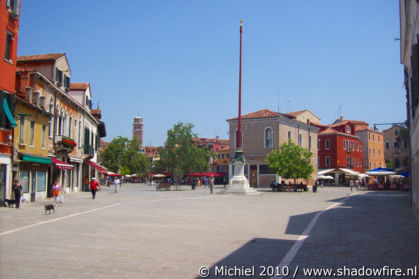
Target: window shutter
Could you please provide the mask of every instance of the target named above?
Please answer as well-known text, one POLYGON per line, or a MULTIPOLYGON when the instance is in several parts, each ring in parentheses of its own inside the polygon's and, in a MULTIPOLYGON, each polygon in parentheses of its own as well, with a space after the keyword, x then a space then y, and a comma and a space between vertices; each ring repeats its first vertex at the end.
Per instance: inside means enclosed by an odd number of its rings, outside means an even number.
POLYGON ((90 136, 90 132, 88 128, 85 128, 85 136, 84 140, 85 138, 84 142, 85 146, 89 146, 89 142, 90 142, 89 138, 90 136))

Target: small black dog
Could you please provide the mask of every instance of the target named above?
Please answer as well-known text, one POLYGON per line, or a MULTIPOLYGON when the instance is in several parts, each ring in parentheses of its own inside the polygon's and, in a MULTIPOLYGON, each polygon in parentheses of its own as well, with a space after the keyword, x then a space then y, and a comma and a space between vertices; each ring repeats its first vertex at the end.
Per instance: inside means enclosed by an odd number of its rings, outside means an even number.
POLYGON ((5 199, 5 201, 8 205, 9 208, 15 206, 16 204, 15 200, 7 199, 5 199))
POLYGON ((45 216, 48 210, 49 215, 52 209, 54 212, 55 215, 55 209, 53 204, 49 204, 45 205, 45 216))

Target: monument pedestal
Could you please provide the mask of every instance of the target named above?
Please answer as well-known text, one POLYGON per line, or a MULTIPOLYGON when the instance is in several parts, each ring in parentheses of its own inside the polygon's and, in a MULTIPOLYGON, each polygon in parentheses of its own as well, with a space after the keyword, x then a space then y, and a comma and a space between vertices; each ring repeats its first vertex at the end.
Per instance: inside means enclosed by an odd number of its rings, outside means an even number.
POLYGON ((234 169, 234 176, 230 179, 229 183, 228 188, 220 192, 222 194, 244 194, 248 195, 259 194, 259 192, 255 189, 250 187, 249 183, 247 179, 244 175, 244 165, 245 161, 242 150, 237 150, 233 161, 234 169))

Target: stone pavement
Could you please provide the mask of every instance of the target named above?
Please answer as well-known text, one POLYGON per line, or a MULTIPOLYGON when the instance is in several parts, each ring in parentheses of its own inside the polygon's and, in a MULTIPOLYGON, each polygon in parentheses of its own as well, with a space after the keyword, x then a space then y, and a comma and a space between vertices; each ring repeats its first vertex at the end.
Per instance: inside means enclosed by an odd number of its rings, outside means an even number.
MULTIPOLYGON (((409 197, 407 193, 397 192, 360 192, 348 198, 351 193, 348 188, 321 188, 318 192, 288 193, 271 192, 264 188, 258 196, 210 195, 208 188, 199 188, 192 192, 188 186, 182 186, 180 191, 155 191, 154 187, 143 184, 124 184, 120 193, 115 194, 112 187, 98 192, 94 201, 89 193, 71 193, 65 195, 65 204, 56 208, 56 214, 44 215, 43 203, 24 204, 20 209, 0 208, 0 278, 200 278, 198 272, 201 266, 206 266, 211 270, 210 278, 271 278, 260 276, 261 267, 277 267, 291 251, 297 252, 289 265, 290 271, 307 267, 326 267, 357 266, 378 267, 386 265, 397 267, 411 267, 419 264, 419 221, 408 207, 409 197), (255 276, 214 276, 215 268, 255 267, 255 276), (317 220, 307 238, 301 235, 312 222, 313 218, 317 220), (345 198, 344 202, 326 211, 322 211, 345 198), (295 250, 295 245, 300 239, 305 239, 299 249, 295 250)), ((301 269, 296 278, 304 278, 301 269)), ((223 188, 216 186, 215 193, 223 188)))

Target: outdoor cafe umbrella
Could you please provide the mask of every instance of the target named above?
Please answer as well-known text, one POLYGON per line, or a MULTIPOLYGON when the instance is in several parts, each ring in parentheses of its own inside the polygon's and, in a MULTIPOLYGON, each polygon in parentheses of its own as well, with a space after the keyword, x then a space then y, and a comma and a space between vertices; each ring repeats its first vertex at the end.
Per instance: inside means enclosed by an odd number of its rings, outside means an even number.
POLYGON ((365 173, 371 176, 384 176, 393 175, 397 173, 392 170, 394 169, 384 168, 378 168, 371 170, 365 173))
POLYGON ((318 179, 327 179, 331 180, 335 179, 331 176, 320 175, 319 174, 318 179))

